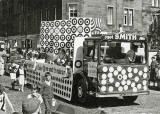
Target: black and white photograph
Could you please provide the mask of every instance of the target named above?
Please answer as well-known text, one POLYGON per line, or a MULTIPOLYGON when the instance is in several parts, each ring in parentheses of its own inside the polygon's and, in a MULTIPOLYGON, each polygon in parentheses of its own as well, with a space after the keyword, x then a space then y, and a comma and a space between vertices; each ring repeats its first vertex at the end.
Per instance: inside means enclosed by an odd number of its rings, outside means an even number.
POLYGON ((0 114, 160 114, 160 0, 0 0, 0 114))

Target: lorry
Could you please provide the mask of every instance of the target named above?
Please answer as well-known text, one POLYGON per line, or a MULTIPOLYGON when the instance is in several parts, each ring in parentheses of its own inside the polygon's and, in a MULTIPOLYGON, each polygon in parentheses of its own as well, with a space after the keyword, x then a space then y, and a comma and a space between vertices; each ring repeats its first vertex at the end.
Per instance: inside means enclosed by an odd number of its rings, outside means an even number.
POLYGON ((73 55, 70 57, 73 62, 72 66, 63 66, 57 65, 53 62, 45 63, 36 63, 36 68, 34 68, 35 61, 26 60, 27 67, 26 76, 28 83, 33 84, 40 86, 43 80, 43 77, 46 72, 50 72, 52 75, 52 89, 54 94, 69 101, 74 99, 78 102, 83 104, 89 100, 89 95, 97 98, 114 97, 123 97, 125 101, 131 103, 135 101, 139 95, 145 95, 149 94, 148 85, 149 74, 148 61, 148 54, 147 43, 144 37, 131 33, 109 33, 107 34, 98 34, 87 36, 80 36, 74 37, 73 44, 73 55), (129 58, 132 54, 133 58, 129 58))

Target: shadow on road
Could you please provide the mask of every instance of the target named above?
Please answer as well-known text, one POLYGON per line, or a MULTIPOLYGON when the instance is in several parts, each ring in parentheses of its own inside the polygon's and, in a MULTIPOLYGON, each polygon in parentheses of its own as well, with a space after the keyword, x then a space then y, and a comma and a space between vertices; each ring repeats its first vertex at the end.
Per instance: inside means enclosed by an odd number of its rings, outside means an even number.
POLYGON ((78 106, 85 108, 91 109, 101 107, 101 108, 110 107, 126 106, 139 105, 138 103, 126 103, 123 99, 115 98, 91 98, 91 100, 87 103, 83 104, 79 104, 75 102, 70 102, 61 98, 57 97, 55 98, 65 103, 67 103, 71 105, 78 106))

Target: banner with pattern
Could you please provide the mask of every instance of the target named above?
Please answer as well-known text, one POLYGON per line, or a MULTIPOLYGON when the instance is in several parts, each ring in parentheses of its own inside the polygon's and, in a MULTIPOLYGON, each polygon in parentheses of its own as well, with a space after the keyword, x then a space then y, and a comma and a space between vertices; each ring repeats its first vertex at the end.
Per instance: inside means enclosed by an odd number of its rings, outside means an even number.
POLYGON ((41 48, 44 52, 44 49, 48 54, 48 52, 51 53, 58 54, 58 50, 59 48, 63 48, 69 53, 73 52, 73 48, 74 46, 73 42, 75 37, 88 37, 94 34, 100 34, 101 32, 101 20, 97 18, 74 18, 70 20, 64 20, 46 21, 42 21, 41 24, 41 38, 40 40, 41 48))

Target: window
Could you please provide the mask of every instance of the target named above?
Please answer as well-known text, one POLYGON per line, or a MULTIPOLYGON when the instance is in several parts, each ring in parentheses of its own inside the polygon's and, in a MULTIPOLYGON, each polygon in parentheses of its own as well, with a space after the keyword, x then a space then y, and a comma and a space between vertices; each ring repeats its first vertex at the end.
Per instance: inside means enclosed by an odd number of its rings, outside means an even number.
POLYGON ((145 64, 147 60, 146 47, 145 43, 141 42, 113 42, 103 41, 102 43, 101 41, 100 50, 100 63, 109 63, 124 64, 128 64, 132 63, 133 64, 145 64))
POLYGON ((108 16, 107 14, 107 24, 112 25, 113 23, 113 7, 110 7, 109 5, 107 12, 108 16))
POLYGON ((159 7, 159 0, 152 0, 152 6, 157 7, 159 7))
POLYGON ((124 11, 124 25, 127 26, 133 26, 133 9, 131 9, 125 8, 124 11))
POLYGON ((78 5, 76 4, 69 4, 69 18, 78 17, 78 5))

